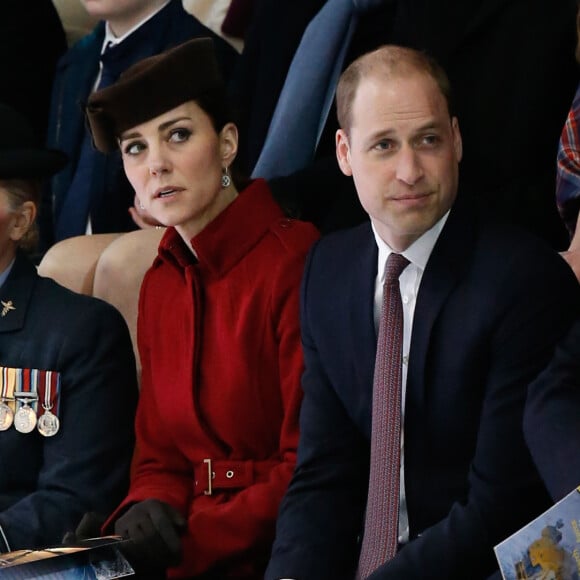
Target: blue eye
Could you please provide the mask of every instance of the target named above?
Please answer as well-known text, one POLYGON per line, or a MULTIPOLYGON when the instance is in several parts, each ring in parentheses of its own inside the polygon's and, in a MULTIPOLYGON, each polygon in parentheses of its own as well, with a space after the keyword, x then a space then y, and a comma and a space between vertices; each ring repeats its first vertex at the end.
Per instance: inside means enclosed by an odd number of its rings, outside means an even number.
POLYGON ((138 154, 146 148, 143 142, 137 141, 132 141, 127 144, 123 149, 124 154, 133 156, 138 154))
POLYGON ((187 141, 191 135, 191 131, 187 129, 181 128, 175 128, 170 133, 169 140, 172 142, 178 143, 187 141))
POLYGON ((391 140, 383 139, 378 142, 374 147, 376 149, 382 151, 387 151, 392 150, 394 146, 392 141, 391 140))
POLYGON ((431 147, 437 145, 440 141, 439 136, 434 134, 429 134, 424 136, 423 136, 420 142, 421 145, 426 145, 424 146, 431 147))

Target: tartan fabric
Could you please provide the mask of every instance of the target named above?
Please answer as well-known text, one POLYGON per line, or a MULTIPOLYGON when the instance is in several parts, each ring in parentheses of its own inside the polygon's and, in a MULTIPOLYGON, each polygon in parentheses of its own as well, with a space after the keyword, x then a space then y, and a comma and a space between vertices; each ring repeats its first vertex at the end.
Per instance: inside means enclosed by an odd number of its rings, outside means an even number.
POLYGON ((571 108, 562 131, 557 157, 556 199, 559 211, 570 234, 573 235, 580 205, 580 85, 579 85, 571 108))
POLYGON ((382 564, 392 558, 397 551, 400 471, 401 410, 402 347, 403 341, 403 312, 398 278, 410 261, 400 254, 390 253, 386 265, 383 298, 376 357, 373 390, 372 425, 369 487, 367 503, 364 535, 356 579, 364 579, 382 564))

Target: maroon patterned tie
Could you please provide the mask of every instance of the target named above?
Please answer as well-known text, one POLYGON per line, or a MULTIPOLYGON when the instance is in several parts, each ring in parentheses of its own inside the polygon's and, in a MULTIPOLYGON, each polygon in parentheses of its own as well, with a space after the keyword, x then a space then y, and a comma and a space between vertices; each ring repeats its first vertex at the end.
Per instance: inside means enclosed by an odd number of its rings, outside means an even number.
POLYGON ((373 390, 372 425, 369 486, 364 535, 356 580, 366 578, 382 564, 394 557, 397 549, 400 471, 401 394, 403 327, 403 314, 399 284, 399 276, 410 262, 400 254, 390 253, 386 263, 384 289, 376 357, 373 390))

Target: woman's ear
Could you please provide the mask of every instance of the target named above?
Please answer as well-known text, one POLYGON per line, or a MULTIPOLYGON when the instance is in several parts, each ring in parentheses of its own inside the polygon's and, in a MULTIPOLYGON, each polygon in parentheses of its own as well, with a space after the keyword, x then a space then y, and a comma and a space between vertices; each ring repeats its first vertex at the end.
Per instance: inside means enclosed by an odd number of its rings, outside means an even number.
POLYGON ((28 232, 35 220, 37 211, 36 206, 32 201, 25 201, 22 205, 14 214, 14 219, 9 233, 10 239, 17 242, 28 232))
POLYGON ((220 152, 224 168, 225 167, 229 167, 233 162, 237 154, 238 146, 238 130, 235 124, 230 122, 225 125, 220 132, 219 136, 220 138, 220 152))

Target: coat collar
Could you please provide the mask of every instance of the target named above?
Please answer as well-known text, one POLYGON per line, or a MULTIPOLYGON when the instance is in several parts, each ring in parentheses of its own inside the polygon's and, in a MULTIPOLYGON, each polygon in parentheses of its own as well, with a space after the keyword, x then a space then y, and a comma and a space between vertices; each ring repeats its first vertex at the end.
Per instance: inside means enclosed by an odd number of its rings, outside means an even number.
POLYGON ((11 271, 5 283, 0 289, 0 333, 18 330, 24 326, 26 314, 35 284, 37 276, 34 265, 21 253, 17 253, 16 259, 11 271))
MULTIPOLYGON (((282 211, 273 199, 265 180, 259 179, 254 181, 240 193, 238 197, 197 235, 190 241, 197 254, 199 267, 215 277, 222 277, 244 257, 259 239, 263 237, 276 221, 285 219, 282 211)), ((169 228, 160 244, 159 258, 164 261, 176 264, 179 268, 185 268, 196 260, 174 228, 169 228)))

